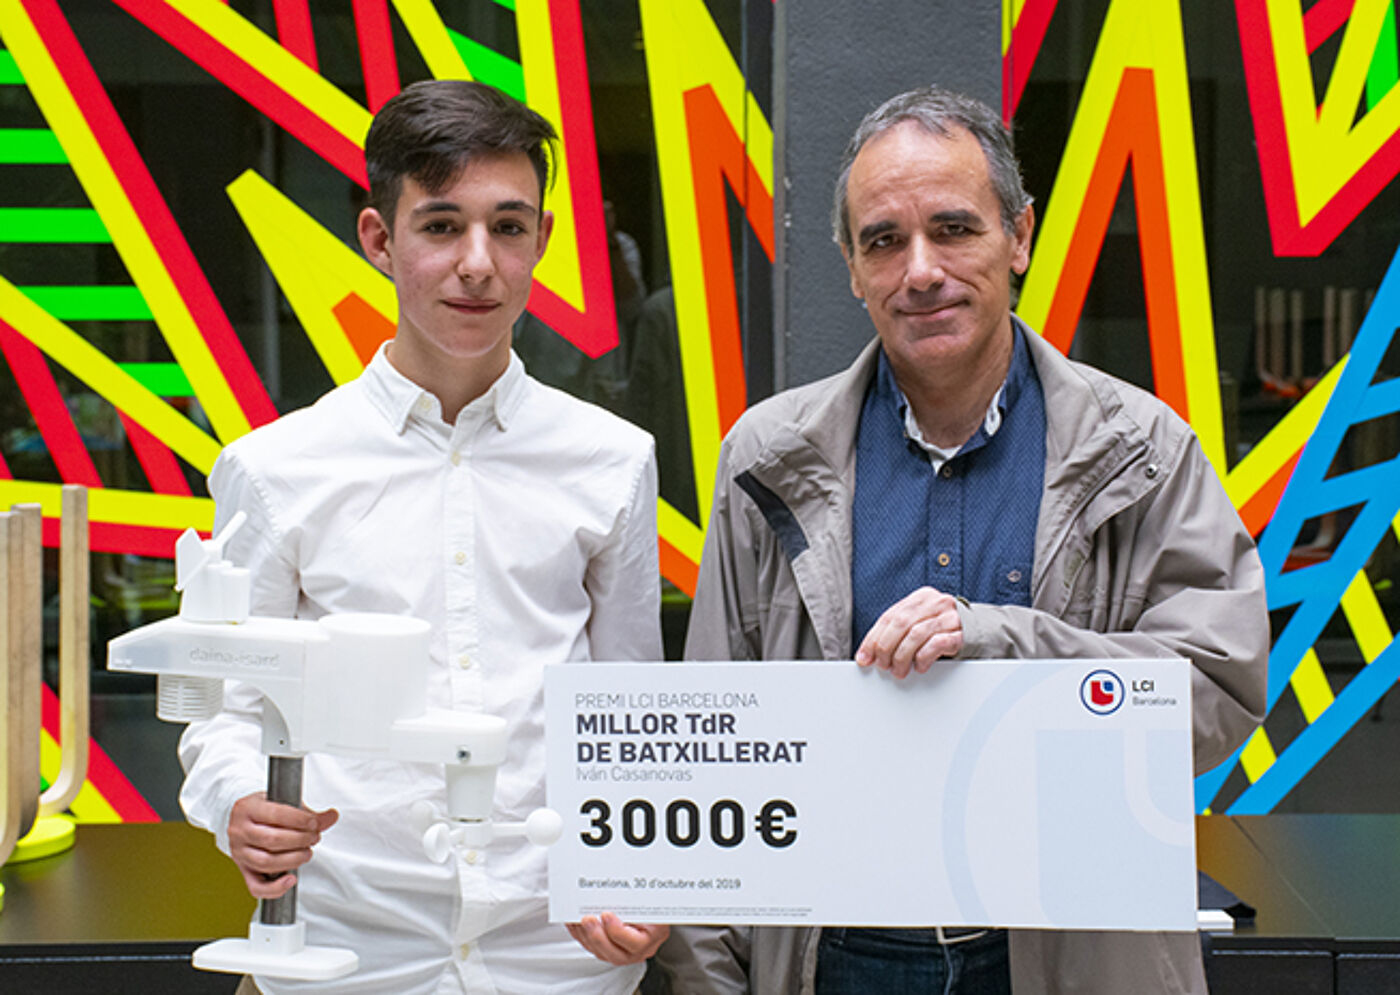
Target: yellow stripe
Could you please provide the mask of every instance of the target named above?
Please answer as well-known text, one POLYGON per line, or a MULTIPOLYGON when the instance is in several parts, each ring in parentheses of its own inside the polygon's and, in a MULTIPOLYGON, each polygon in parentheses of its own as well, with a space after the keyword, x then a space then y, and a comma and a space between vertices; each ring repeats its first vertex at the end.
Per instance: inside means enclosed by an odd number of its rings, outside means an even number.
POLYGON ((1369 665, 1390 645, 1394 637, 1371 583, 1363 569, 1358 573, 1341 597, 1341 606, 1364 661, 1369 665))
POLYGON ((663 498, 658 498, 658 532, 661 537, 689 559, 698 564, 701 558, 704 535, 703 531, 677 510, 663 498))
POLYGON ((641 0, 640 9, 673 286, 684 384, 700 519, 708 521, 721 435, 705 280, 699 245, 699 224, 693 186, 693 172, 683 100, 684 88, 712 81, 724 72, 723 68, 694 66, 693 61, 708 54, 712 60, 728 50, 700 0, 641 0))
POLYGON ((1311 647, 1305 654, 1290 678, 1290 683, 1306 720, 1310 724, 1318 718, 1332 703, 1335 697, 1318 658, 1311 647))
POLYGON ((1228 474, 1224 481, 1226 491, 1236 508, 1241 508, 1297 453, 1314 431, 1339 379, 1346 362, 1346 356, 1308 392, 1228 474))
POLYGON ((1355 0, 1346 24, 1338 54, 1329 74, 1326 93, 1316 119, 1316 129, 1321 132, 1341 136, 1350 132, 1356 117, 1356 110, 1364 92, 1367 74, 1391 0, 1355 0))
POLYGON ((460 53, 452 41, 438 12, 429 0, 394 0, 394 6, 434 78, 472 80, 470 73, 460 53))
POLYGON ((549 249, 535 270, 535 278, 577 310, 585 308, 575 204, 567 153, 571 136, 563 129, 561 103, 553 37, 547 0, 516 0, 516 19, 523 78, 529 106, 553 124, 560 137, 555 184, 547 199, 554 215, 554 226, 549 249))
POLYGON ((113 243, 145 300, 172 353, 186 375, 219 437, 227 441, 246 433, 251 427, 196 323, 126 195, 37 33, 16 3, 0 7, 0 28, 45 118, 60 141, 79 180, 112 237, 113 243))
POLYGON ((746 155, 763 185, 766 194, 771 198, 773 194, 774 142, 772 128, 751 91, 746 98, 747 114, 742 128, 735 129, 743 138, 746 155))
POLYGON ((1178 3, 1158 0, 1151 4, 1148 30, 1139 29, 1141 63, 1153 71, 1159 123, 1159 141, 1163 164, 1169 243, 1174 276, 1172 290, 1176 299, 1188 418, 1208 459, 1222 477, 1228 471, 1208 269, 1181 13, 1178 3))
POLYGON ((334 382, 340 385, 360 375, 364 365, 331 309, 353 290, 394 324, 397 319, 397 301, 392 282, 253 170, 248 170, 227 186, 226 191, 334 382))
POLYGON ((343 136, 362 147, 372 116, 365 108, 342 91, 220 0, 166 0, 167 4, 266 76, 269 80, 343 136))
POLYGON ((1256 782, 1273 765, 1277 758, 1268 736, 1263 727, 1257 728, 1246 744, 1241 754, 1240 762, 1246 776, 1251 783, 1256 782))
POLYGON ((120 410, 124 412, 202 472, 208 472, 221 448, 219 444, 76 333, 35 304, 6 279, 0 276, 0 314, 23 336, 120 410))
MULTIPOLYGON (((97 791, 90 779, 84 782, 69 808, 76 821, 83 823, 119 823, 123 820, 101 793, 97 791)), ((41 730, 40 753, 41 774, 52 784, 58 776, 61 764, 61 748, 47 730, 41 730)))
MULTIPOLYGON (((91 488, 89 492, 89 513, 91 522, 182 530, 191 526, 207 533, 213 526, 214 502, 210 498, 182 496, 105 488, 91 488)), ((0 479, 0 507, 16 503, 39 503, 46 517, 58 517, 61 509, 61 485, 31 481, 0 479)))

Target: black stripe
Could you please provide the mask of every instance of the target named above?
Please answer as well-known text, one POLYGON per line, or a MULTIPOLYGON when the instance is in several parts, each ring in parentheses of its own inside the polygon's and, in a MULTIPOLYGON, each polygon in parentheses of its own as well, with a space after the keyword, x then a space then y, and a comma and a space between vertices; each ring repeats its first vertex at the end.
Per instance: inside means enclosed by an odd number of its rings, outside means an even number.
POLYGON ((788 506, 772 491, 752 476, 750 472, 746 471, 736 476, 735 481, 756 504, 775 534, 790 563, 808 549, 808 539, 788 506))

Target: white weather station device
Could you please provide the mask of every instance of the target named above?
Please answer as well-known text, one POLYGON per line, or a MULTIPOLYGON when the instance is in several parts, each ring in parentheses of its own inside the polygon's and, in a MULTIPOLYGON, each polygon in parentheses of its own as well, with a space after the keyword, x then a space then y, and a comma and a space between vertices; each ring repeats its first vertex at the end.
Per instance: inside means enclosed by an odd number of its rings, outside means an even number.
MULTIPOLYGON (((502 836, 523 836, 544 847, 558 839, 562 820, 550 809, 536 809, 524 823, 492 823, 491 814, 497 768, 506 758, 506 723, 499 717, 427 707, 429 623, 415 617, 373 613, 331 614, 314 621, 250 616, 250 573, 223 558, 224 546, 246 518, 240 511, 214 539, 204 540, 191 528, 176 541, 176 589, 182 593, 179 615, 144 626, 110 641, 108 670, 157 675, 157 716, 172 723, 209 719, 221 709, 225 680, 247 683, 263 695, 262 752, 268 756, 268 799, 294 806, 301 805, 303 756, 312 751, 443 765, 446 791, 446 822, 424 801, 414 814, 423 829, 425 857, 444 863, 456 847, 479 848, 502 836)), ((261 901, 247 938, 220 939, 196 949, 192 963, 199 969, 309 980, 331 980, 356 971, 359 957, 352 950, 306 944, 305 924, 296 919, 296 887, 279 898, 261 901)))

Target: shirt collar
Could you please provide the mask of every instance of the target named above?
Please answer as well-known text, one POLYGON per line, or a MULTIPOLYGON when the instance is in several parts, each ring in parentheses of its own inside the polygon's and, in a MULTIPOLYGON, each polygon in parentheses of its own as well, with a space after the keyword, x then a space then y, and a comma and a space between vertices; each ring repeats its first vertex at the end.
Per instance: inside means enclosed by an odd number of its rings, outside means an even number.
MULTIPOLYGON (((449 432, 452 427, 443 422, 440 403, 434 395, 409 379, 396 369, 387 358, 387 341, 379 347, 361 378, 368 397, 373 405, 381 411, 395 431, 401 434, 405 431, 411 419, 416 418, 430 425, 440 425, 449 432)), ((506 371, 480 396, 464 407, 457 417, 459 425, 466 418, 492 418, 502 431, 506 430, 523 401, 527 380, 523 364, 512 349, 506 371)))
POLYGON ((1007 413, 1014 405, 1021 392, 1030 360, 1021 329, 1013 323, 1013 353, 1006 377, 992 398, 978 432, 962 446, 947 448, 940 447, 925 439, 912 411, 912 407, 898 385, 883 348, 879 351, 876 390, 893 404, 904 427, 905 436, 928 454, 936 469, 963 450, 971 450, 985 444, 1000 428, 1007 413))

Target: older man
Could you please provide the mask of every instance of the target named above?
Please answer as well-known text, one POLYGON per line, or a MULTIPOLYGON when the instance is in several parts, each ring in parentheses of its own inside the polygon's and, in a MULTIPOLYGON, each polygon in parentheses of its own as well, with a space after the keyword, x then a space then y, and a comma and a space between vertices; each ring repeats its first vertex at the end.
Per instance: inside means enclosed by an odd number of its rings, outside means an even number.
MULTIPOLYGON (((1258 555, 1189 427, 1154 397, 1099 372, 1068 361, 1012 314, 1013 278, 1028 266, 1033 217, 1007 131, 990 107, 942 89, 927 88, 897 96, 867 116, 849 143, 835 191, 834 232, 877 336, 845 373, 774 397, 747 412, 724 443, 686 653, 696 659, 849 659, 915 681, 938 659, 1185 656, 1193 665, 1194 749, 1198 771, 1222 762, 1260 720, 1264 707, 1268 624, 1258 555)), ((1206 992, 1199 943, 1195 934, 1009 932, 987 929, 681 929, 661 951, 677 991, 862 993, 880 991, 1142 993, 1206 992)))

